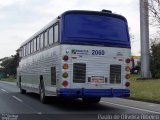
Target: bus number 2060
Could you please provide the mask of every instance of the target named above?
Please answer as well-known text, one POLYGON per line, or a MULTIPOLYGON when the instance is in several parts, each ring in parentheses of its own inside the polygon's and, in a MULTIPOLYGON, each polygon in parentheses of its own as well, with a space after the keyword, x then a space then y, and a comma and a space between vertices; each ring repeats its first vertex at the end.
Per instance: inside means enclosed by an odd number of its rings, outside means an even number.
POLYGON ((92 55, 105 55, 105 51, 103 50, 92 50, 92 55))

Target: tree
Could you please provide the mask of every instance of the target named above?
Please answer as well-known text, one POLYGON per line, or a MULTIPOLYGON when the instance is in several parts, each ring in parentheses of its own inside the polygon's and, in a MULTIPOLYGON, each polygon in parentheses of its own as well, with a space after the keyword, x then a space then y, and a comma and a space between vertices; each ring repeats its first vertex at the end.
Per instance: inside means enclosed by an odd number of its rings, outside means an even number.
POLYGON ((11 57, 8 57, 2 60, 1 67, 2 67, 1 69, 7 76, 7 74, 15 76, 16 74, 16 70, 19 63, 19 55, 17 52, 16 55, 12 55, 11 57))
POLYGON ((150 25, 154 31, 156 31, 153 35, 151 39, 151 48, 150 57, 151 55, 150 60, 151 60, 150 63, 150 67, 153 79, 154 78, 160 78, 160 55, 159 57, 160 53, 160 0, 149 0, 149 6, 148 4, 149 11, 150 15, 149 13, 150 21, 150 25))
POLYGON ((151 58, 150 56, 151 60, 151 66, 150 64, 152 76, 154 78, 160 78, 160 43, 156 44, 158 43, 152 43, 151 48, 151 58))
POLYGON ((160 37, 160 0, 149 0, 149 6, 148 6, 150 13, 149 15, 150 19, 150 24, 153 28, 154 26, 154 30, 155 28, 157 32, 156 32, 154 37, 156 38, 160 37))

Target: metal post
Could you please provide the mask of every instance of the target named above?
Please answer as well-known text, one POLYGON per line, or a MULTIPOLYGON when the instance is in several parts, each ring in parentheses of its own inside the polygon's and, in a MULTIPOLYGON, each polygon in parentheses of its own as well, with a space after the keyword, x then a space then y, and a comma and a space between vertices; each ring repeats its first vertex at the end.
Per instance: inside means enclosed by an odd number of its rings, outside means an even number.
POLYGON ((150 67, 149 52, 149 25, 148 10, 148 0, 139 0, 140 4, 140 24, 141 40, 141 78, 151 78, 150 67))

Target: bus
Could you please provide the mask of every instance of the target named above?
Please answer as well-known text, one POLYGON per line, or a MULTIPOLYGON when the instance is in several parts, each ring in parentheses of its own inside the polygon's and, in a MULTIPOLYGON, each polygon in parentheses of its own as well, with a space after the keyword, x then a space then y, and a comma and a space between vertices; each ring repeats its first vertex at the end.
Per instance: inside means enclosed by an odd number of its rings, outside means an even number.
POLYGON ((126 18, 120 15, 115 14, 108 10, 97 11, 75 10, 71 10, 63 13, 40 30, 37 32, 23 43, 21 45, 19 49, 20 60, 19 65, 17 69, 17 82, 19 87, 22 94, 29 92, 38 93, 40 96, 40 101, 44 104, 49 96, 60 98, 72 98, 74 99, 79 98, 88 103, 98 103, 102 97, 130 97, 130 92, 129 88, 130 84, 130 73, 131 49, 128 28, 127 22, 126 18))

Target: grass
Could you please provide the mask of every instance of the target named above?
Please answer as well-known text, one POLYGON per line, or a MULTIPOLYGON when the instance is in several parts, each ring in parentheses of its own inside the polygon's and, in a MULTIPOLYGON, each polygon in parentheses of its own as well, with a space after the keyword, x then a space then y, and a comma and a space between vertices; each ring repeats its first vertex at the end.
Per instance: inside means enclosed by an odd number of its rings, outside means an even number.
POLYGON ((140 76, 136 75, 132 75, 131 82, 130 91, 131 89, 131 94, 130 98, 133 99, 145 101, 151 102, 160 103, 160 79, 152 79, 142 80, 138 80, 136 79, 140 76))
POLYGON ((3 81, 12 82, 16 82, 16 78, 12 77, 9 77, 5 78, 1 78, 0 80, 3 81))

